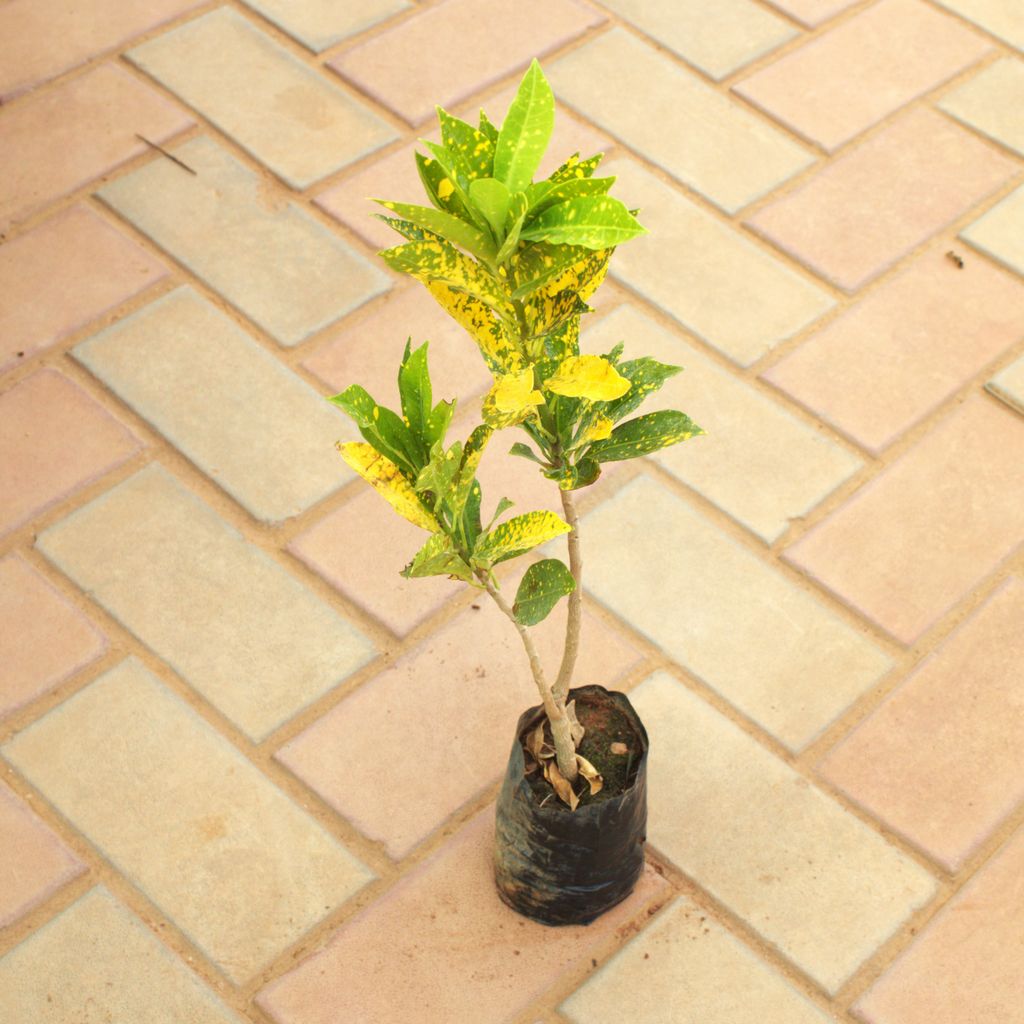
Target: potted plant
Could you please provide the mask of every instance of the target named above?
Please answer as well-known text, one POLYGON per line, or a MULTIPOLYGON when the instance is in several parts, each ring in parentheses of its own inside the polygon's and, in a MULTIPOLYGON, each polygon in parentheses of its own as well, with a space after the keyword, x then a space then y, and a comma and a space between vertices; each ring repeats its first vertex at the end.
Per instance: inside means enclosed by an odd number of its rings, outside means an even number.
POLYGON ((615 178, 594 176, 602 155, 568 158, 548 179, 533 181, 553 129, 554 97, 537 61, 531 63, 500 129, 481 111, 477 128, 438 109, 442 143, 423 142, 430 155, 415 154, 430 207, 378 200, 390 213, 382 216, 406 241, 379 254, 390 267, 420 280, 442 307, 472 336, 495 380, 481 407, 481 421, 463 442, 445 440, 456 402, 434 401, 427 363, 428 344, 406 346, 398 370, 401 410, 384 409, 357 383, 331 399, 355 421, 364 441, 338 444, 343 459, 407 519, 427 532, 425 543, 401 572, 406 578, 442 575, 486 591, 519 632, 542 703, 521 716, 498 805, 496 877, 501 898, 521 912, 547 923, 583 923, 628 896, 642 870, 646 804, 646 733, 626 697, 597 686, 570 688, 580 640, 582 564, 575 492, 596 482, 605 463, 642 456, 702 433, 685 414, 669 409, 632 417, 639 404, 680 369, 645 357, 624 360, 621 343, 605 355, 580 352, 580 320, 606 272, 614 247, 646 231, 623 203, 608 194, 615 178), (485 520, 477 469, 495 434, 512 428, 524 433, 508 453, 532 461, 559 489, 565 519, 548 510, 505 516, 512 504, 503 496, 485 520), (565 596, 569 599, 564 652, 556 678, 548 679, 529 632, 565 596), (567 533, 569 564, 548 556, 528 565, 512 603, 502 593, 494 568, 567 533))

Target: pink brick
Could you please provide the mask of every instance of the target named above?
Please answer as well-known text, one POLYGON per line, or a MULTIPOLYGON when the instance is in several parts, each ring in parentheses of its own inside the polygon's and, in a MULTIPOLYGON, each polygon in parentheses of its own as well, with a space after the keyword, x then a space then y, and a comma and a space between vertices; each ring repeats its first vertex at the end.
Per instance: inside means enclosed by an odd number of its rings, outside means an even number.
POLYGON ((735 91, 807 139, 832 152, 859 133, 972 64, 992 49, 989 43, 952 17, 942 14, 918 0, 883 0, 804 46, 794 50, 734 87, 735 91))
POLYGON ((414 125, 422 122, 433 113, 435 103, 447 108, 512 73, 523 69, 533 57, 543 57, 605 19, 576 0, 521 0, 513 5, 499 0, 444 0, 331 60, 328 65, 414 125))
POLYGON ((821 763, 820 771, 858 803, 941 861, 951 871, 956 871, 1024 797, 1024 695, 1020 683, 1020 667, 1024 662, 1024 582, 1012 578, 939 648, 892 695, 821 763))
POLYGON ((1024 840, 1024 829, 1018 829, 994 859, 946 906, 902 956, 856 1004, 856 1013, 871 1024, 1015 1024, 1021 1020, 1024 985, 1024 840))
POLYGON ((0 371, 71 334, 167 275, 163 265, 85 206, 75 206, 0 248, 0 292, 5 297, 0 309, 0 371))
POLYGON ((912 109, 871 139, 838 159, 799 189, 758 211, 747 224, 810 268, 850 293, 857 290, 922 242, 939 231, 1018 173, 1018 164, 930 109, 912 109))
MULTIPOLYGON (((539 702, 524 651, 511 624, 483 593, 475 603, 480 609, 469 608, 391 668, 375 677, 280 750, 276 757, 372 839, 382 841, 391 856, 399 860, 461 806, 500 776, 505 766, 518 714, 539 702), (401 750, 401 757, 382 759, 380 751, 401 750)), ((584 644, 576 674, 576 683, 599 683, 610 687, 641 657, 619 634, 586 615, 584 619, 584 644)), ((538 648, 549 673, 558 670, 566 604, 564 600, 536 632, 538 648)), ((506 584, 508 600, 514 598, 515 584, 506 584)))
POLYGON ((1024 290, 1019 281, 947 238, 897 276, 885 282, 771 368, 762 376, 874 454, 883 450, 1020 339, 1024 313, 1024 290), (952 246, 965 256, 962 270, 946 255, 952 246))
POLYGON ((63 598, 22 558, 12 555, 0 562, 0 620, 4 627, 0 634, 0 717, 21 706, 57 685, 76 671, 97 658, 106 648, 105 640, 81 613, 75 609, 63 598))
POLYGON ((84 866, 45 824, 19 799, 5 788, 0 786, 0 850, 4 851, 0 875, 0 929, 12 923, 43 901, 84 870, 84 866))
POLYGON ((5 111, 0 119, 0 180, 5 181, 0 203, 0 226, 21 218, 110 171, 122 163, 148 149, 136 136, 136 132, 159 144, 193 124, 190 117, 118 66, 104 64, 55 88, 27 98, 5 111))
POLYGON ((901 642, 911 644, 1016 549, 1024 538, 1024 481, 1019 470, 1024 461, 1024 420, 987 397, 973 396, 936 426, 925 438, 784 553, 785 557, 901 642))
POLYGON ((70 4, 62 0, 10 0, 0 6, 0 98, 6 99, 21 91, 86 62, 92 58, 201 5, 202 0, 135 0, 127 4, 120 0, 83 0, 70 4))
POLYGON ((263 990, 256 1000, 279 1024, 335 1024, 342 1019, 365 1024, 464 1024, 499 1024, 513 1020, 564 974, 584 966, 612 938, 629 934, 632 920, 654 901, 667 895, 667 885, 648 868, 631 897, 589 926, 546 927, 515 914, 499 900, 494 884, 492 862, 494 809, 492 805, 477 815, 457 836, 373 905, 343 926, 324 949, 263 990))
POLYGON ((805 25, 812 27, 819 25, 855 4, 859 0, 767 0, 776 8, 788 14, 805 25))
POLYGON ((52 369, 39 370, 0 396, 0 476, 5 482, 0 494, 0 536, 127 460, 140 446, 140 441, 75 383, 52 369))

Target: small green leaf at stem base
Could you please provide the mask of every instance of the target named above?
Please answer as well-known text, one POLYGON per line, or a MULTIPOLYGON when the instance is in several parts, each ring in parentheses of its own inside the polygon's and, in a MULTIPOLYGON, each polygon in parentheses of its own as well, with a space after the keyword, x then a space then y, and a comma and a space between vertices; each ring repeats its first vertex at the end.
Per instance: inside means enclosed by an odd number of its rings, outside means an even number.
POLYGON ((545 619, 561 598, 573 592, 576 585, 572 574, 561 560, 552 558, 535 563, 528 568, 518 588, 513 608, 516 621, 525 626, 533 626, 545 619))

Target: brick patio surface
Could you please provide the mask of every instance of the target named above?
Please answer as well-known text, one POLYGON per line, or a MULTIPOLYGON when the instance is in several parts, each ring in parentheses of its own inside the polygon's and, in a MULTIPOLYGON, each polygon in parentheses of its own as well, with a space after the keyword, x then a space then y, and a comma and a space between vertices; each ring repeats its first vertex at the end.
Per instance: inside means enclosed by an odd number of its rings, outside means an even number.
MULTIPOLYGON (((1002 0, 0 0, 0 1023, 44 1024, 1024 1024, 1024 2, 1002 0), (651 733, 648 865, 632 897, 589 927, 550 929, 517 917, 498 900, 491 878, 494 802, 517 715, 536 698, 514 630, 478 593, 443 579, 403 581, 397 574, 421 541, 338 460, 332 444, 356 434, 324 397, 359 381, 390 406, 405 338, 431 339, 437 395, 459 397, 461 435, 475 424, 490 379, 473 346, 417 284, 390 273, 375 252, 390 241, 366 195, 420 201, 412 153, 437 103, 501 120, 524 66, 539 56, 559 100, 552 158, 600 151, 651 234, 623 247, 584 327, 583 345, 683 364, 658 399, 693 415, 707 436, 611 470, 582 497, 585 573, 584 650, 577 679, 627 690, 651 733)), ((485 494, 528 508, 557 507, 557 493, 523 460, 496 467, 481 468, 485 494)), ((556 659, 565 607, 536 630, 542 657, 556 659)))

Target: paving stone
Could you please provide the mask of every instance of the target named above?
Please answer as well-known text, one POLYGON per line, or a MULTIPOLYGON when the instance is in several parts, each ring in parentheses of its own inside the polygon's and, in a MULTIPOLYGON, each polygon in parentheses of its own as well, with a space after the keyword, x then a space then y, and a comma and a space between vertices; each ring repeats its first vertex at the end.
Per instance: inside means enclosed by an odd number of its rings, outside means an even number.
POLYGON ((0 227, 18 221, 148 149, 135 135, 139 133, 158 144, 193 124, 188 115, 134 78, 127 70, 107 63, 39 95, 29 97, 4 112, 0 125, 0 178, 6 183, 0 201, 0 227))
POLYGON ((1019 171, 1015 163, 930 109, 912 109, 893 123, 813 177, 807 184, 760 210, 745 223, 788 253, 847 292, 856 291, 995 190, 1019 171))
POLYGON ((3 754, 48 800, 165 913, 237 984, 245 980, 371 879, 371 872, 271 783, 248 759, 157 680, 142 664, 130 657, 16 736, 3 747, 3 754))
MULTIPOLYGON (((29 807, 4 787, 0 787, 0 847, 4 852, 3 870, 0 874, 0 928, 9 925, 53 894, 63 885, 81 873, 85 867, 43 821, 30 811, 29 807)), ((0 960, 0 992, 2 992, 4 971, 0 960)))
POLYGON ((287 202, 260 178, 207 137, 200 137, 174 149, 175 155, 198 172, 193 177, 167 159, 156 160, 100 189, 101 198, 284 346, 294 346, 388 288, 388 277, 293 203, 287 202), (181 209, 189 210, 189 217, 180 216, 181 209))
POLYGON ((855 4, 859 0, 766 0, 774 7, 788 14, 796 20, 809 27, 814 27, 835 16, 855 4))
POLYGON ((965 124, 974 128, 1024 157, 1024 60, 1005 58, 990 65, 940 101, 939 107, 965 124))
POLYGON ((906 104, 959 73, 992 50, 988 42, 956 20, 917 0, 883 0, 734 86, 736 92, 802 136, 831 152, 906 104), (907 39, 914 39, 914 46, 907 47, 907 39))
POLYGON ((180 288, 76 346, 74 356, 135 411, 154 425, 166 438, 259 520, 273 523, 301 513, 354 477, 339 457, 334 445, 340 437, 357 437, 349 419, 245 333, 236 323, 189 288, 180 288))
POLYGON ((0 960, 0 1001, 12 1015, 8 1024, 89 1024, 93 1021, 137 1022, 165 1020, 202 1024, 241 1024, 240 1019, 223 1005, 217 997, 128 910, 121 906, 103 886, 95 887, 0 960))
POLYGON ((583 336, 593 351, 609 351, 620 339, 628 339, 626 358, 647 354, 663 362, 684 367, 684 372, 672 378, 639 412, 663 408, 680 408, 706 431, 706 435, 655 454, 652 458, 769 544, 788 529, 791 519, 804 515, 863 466, 862 461, 798 419, 756 389, 719 368, 715 362, 629 305, 621 306, 583 336))
POLYGON ((435 400, 457 398, 461 409, 473 397, 483 394, 492 385, 492 378, 473 339, 439 305, 421 284, 414 282, 393 289, 373 311, 355 322, 347 319, 329 339, 301 364, 326 383, 332 392, 340 392, 353 383, 360 383, 383 405, 396 410, 400 404, 397 383, 397 371, 407 339, 411 338, 414 349, 427 340, 430 372, 435 400))
POLYGON ((756 1021, 760 1024, 827 1024, 827 1017, 689 898, 682 895, 658 919, 604 965, 559 1007, 573 1024, 619 1024, 626 1019, 640 1024, 677 1024, 682 1020, 710 1024, 736 1024, 741 1021, 756 1021))
POLYGON ((646 43, 618 27, 590 41, 549 66, 546 72, 557 95, 587 118, 731 214, 759 198, 814 162, 814 157, 800 145, 646 43), (607 68, 617 68, 617 74, 608 75, 607 68))
POLYGON ((318 53, 399 13, 413 9, 414 5, 406 0, 348 0, 340 5, 331 0, 243 0, 249 7, 258 12, 312 51, 318 53))
POLYGON ((6 483, 0 491, 0 536, 31 519, 129 459, 141 446, 139 440, 76 384, 53 369, 39 369, 0 396, 0 475, 6 483))
POLYGON ((617 249, 612 265, 613 276, 668 313, 690 331, 740 365, 747 366, 827 312, 835 301, 825 292, 634 163, 616 159, 606 169, 622 178, 617 192, 629 205, 642 207, 641 220, 654 228, 651 233, 617 249))
POLYGON ((512 6, 500 0, 444 0, 344 52, 327 64, 413 125, 433 116, 435 103, 447 108, 524 67, 535 57, 540 59, 606 19, 603 15, 575 0, 521 0, 512 6))
POLYGON ((913 643, 1024 541, 1024 488, 1019 471, 1024 455, 1024 420, 980 396, 969 398, 909 451, 786 551, 784 557, 904 644, 913 643))
POLYGON ((961 1024, 964 1020, 1014 1022, 1020 1018, 1020 996, 1024 983, 1024 893, 1020 884, 1024 871, 1024 830, 1020 830, 972 881, 945 907, 919 938, 856 1004, 857 1012, 870 1024, 961 1024))
POLYGON ((231 8, 220 7, 128 52, 128 59, 198 111, 294 189, 301 190, 398 137, 393 129, 371 110, 286 50, 231 8))
POLYGON ((1024 356, 1007 367, 993 378, 986 386, 988 390, 1024 415, 1024 356))
POLYGON ((1020 50, 1024 50, 1024 9, 1012 0, 936 0, 943 6, 1020 50))
POLYGON ((846 625, 822 604, 790 582, 650 477, 640 476, 582 521, 586 539, 587 586, 593 595, 790 749, 800 750, 891 667, 890 659, 862 634, 846 625))
POLYGON ((916 910, 930 901, 937 888, 932 876, 666 673, 658 671, 631 693, 631 700, 645 722, 652 740, 649 767, 649 841, 692 879, 730 909, 831 994, 916 910))
POLYGON ((764 373, 764 378, 873 453, 878 454, 945 401, 1023 336, 1024 290, 1016 280, 946 238, 896 276, 883 283, 764 373), (967 257, 961 270, 946 255, 952 246, 967 257))
POLYGON ((991 210, 960 233, 962 238, 1018 274, 1024 276, 1024 186, 1017 189, 997 204, 991 210))
POLYGON ((500 901, 493 880, 493 806, 483 810, 438 852, 391 888, 385 896, 344 925, 325 948, 267 987, 257 997, 257 1002, 278 1024, 335 1024, 339 1005, 359 1024, 436 1024, 441 1021, 497 1024, 513 1019, 563 975, 579 967, 656 898, 666 893, 666 884, 648 868, 631 897, 588 926, 547 927, 517 915, 500 901))
POLYGON ((106 640, 79 611, 75 609, 62 597, 21 557, 13 554, 0 561, 0 622, 4 622, 4 629, 0 634, 0 717, 20 707, 56 686, 65 679, 100 656, 106 650, 106 640))
POLYGON ((41 534, 37 544, 42 552, 245 733, 257 742, 373 657, 372 643, 181 485, 163 468, 154 463, 41 534))
POLYGON ((82 64, 99 54, 119 46, 133 37, 155 28, 199 6, 202 0, 143 0, 126 6, 118 0, 88 0, 70 5, 58 0, 7 0, 0 11, 0 98, 5 99, 82 64))
POLYGON ((605 0, 604 6, 717 81, 799 35, 798 29, 748 0, 723 0, 710 7, 699 0, 684 0, 674 3, 669 0, 605 0))
MULTIPOLYGON (((400 860, 462 805, 502 776, 519 714, 540 702, 524 652, 512 625, 483 593, 475 603, 481 607, 466 609, 393 666, 372 679, 288 743, 275 756, 366 835, 384 843, 389 855, 400 860), (399 759, 382 759, 380 750, 402 749, 399 759), (429 722, 444 724, 435 729, 424 727, 429 722)), ((584 641, 575 675, 576 684, 599 683, 610 687, 640 661, 639 653, 617 633, 584 613, 584 641)), ((564 638, 566 605, 564 601, 534 633, 541 658, 551 678, 557 673, 564 638)), ((505 585, 510 599, 515 594, 515 583, 505 585)))
POLYGON ((1024 700, 1019 683, 1018 668, 1024 658, 1024 637, 1019 626, 1024 619, 1024 582, 1011 578, 821 763, 820 772, 857 802, 939 860, 951 872, 957 871, 1008 814, 1024 800, 1024 700))
POLYGON ((87 207, 76 205, 46 221, 39 227, 0 247, 0 360, 0 372, 47 347, 148 288, 166 275, 165 267, 138 245, 112 228, 87 207))

